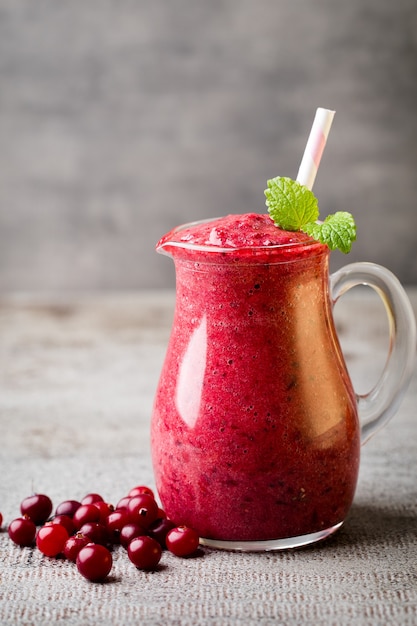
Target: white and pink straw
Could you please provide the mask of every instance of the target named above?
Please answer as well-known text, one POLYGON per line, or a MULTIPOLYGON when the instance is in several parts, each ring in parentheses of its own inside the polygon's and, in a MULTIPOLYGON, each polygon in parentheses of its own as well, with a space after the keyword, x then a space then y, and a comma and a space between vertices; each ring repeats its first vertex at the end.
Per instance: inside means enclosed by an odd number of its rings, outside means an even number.
POLYGON ((304 153, 297 176, 297 181, 311 190, 314 184, 317 172, 334 116, 335 111, 322 108, 318 108, 316 113, 304 153))

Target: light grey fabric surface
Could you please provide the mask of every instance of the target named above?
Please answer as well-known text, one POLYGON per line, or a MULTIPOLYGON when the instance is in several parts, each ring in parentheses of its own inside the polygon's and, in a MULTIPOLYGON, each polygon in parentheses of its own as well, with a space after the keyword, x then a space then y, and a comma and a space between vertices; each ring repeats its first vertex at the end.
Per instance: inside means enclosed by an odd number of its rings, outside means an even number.
MULTIPOLYGON (((49 493, 55 505, 66 498, 82 498, 88 491, 98 491, 114 503, 138 482, 153 485, 148 436, 152 400, 170 329, 174 294, 168 293, 55 299, 16 296, 0 301, 0 510, 5 518, 0 538, 0 624, 29 626, 64 624, 73 625, 215 625, 278 624, 411 626, 417 624, 417 426, 415 416, 417 385, 416 375, 396 418, 363 448, 360 477, 354 505, 344 526, 334 538, 314 548, 282 553, 252 554, 226 553, 204 549, 197 558, 183 560, 164 553, 158 572, 142 573, 132 566, 122 549, 115 549, 113 572, 107 584, 91 584, 81 578, 72 563, 40 556, 39 551, 13 546, 4 528, 18 514, 20 500, 33 491, 49 493)), ((370 387, 386 355, 386 322, 380 305, 367 293, 343 297, 335 312, 354 384, 370 387)), ((416 311, 417 289, 410 292, 416 311)))

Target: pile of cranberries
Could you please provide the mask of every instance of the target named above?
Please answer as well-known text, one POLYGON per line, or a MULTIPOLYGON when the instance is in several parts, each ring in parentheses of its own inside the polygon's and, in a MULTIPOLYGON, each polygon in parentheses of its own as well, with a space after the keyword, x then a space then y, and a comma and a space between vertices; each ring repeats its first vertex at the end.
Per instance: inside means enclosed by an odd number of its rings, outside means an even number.
MULTIPOLYGON (((114 545, 119 544, 125 549, 130 560, 138 569, 151 570, 156 568, 161 558, 163 549, 167 549, 176 556, 186 557, 196 553, 199 543, 199 537, 194 530, 185 526, 176 526, 158 505, 151 488, 141 485, 135 487, 114 506, 104 501, 101 495, 94 493, 87 494, 80 502, 75 500, 65 500, 58 505, 52 518, 53 505, 50 498, 43 494, 34 494, 24 499, 20 504, 21 517, 15 519, 8 525, 8 533, 11 540, 19 546, 31 546, 35 543, 40 552, 49 558, 61 556, 75 563, 80 574, 90 581, 97 582, 103 581, 111 571, 113 561, 112 550, 114 545)), ((0 513, 0 527, 2 522, 2 517, 0 513)))

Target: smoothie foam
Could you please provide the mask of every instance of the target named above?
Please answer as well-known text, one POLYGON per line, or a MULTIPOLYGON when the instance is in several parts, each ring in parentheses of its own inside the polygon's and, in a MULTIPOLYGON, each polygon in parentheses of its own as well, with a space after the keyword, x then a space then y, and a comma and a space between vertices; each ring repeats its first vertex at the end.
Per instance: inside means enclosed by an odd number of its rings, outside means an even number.
MULTIPOLYGON (((273 262, 271 251, 264 248, 282 248, 280 255, 283 260, 304 254, 303 249, 307 244, 319 247, 323 245, 301 231, 292 232, 276 228, 268 214, 249 213, 245 214, 230 215, 201 222, 193 223, 176 228, 161 238, 157 245, 157 251, 171 253, 176 248, 175 257, 195 257, 197 252, 205 253, 207 262, 212 261, 211 253, 223 252, 230 255, 232 259, 256 256, 260 257, 264 256, 267 262, 273 262)), ((279 261, 277 256, 275 262, 279 261)))

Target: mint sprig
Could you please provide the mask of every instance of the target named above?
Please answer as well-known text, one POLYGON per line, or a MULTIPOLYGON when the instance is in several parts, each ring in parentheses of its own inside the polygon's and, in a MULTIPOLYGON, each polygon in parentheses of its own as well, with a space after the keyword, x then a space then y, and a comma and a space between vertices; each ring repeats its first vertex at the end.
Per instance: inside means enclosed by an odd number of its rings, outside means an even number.
POLYGON ((302 230, 303 225, 318 219, 319 214, 318 201, 312 192, 304 186, 289 178, 283 177, 277 177, 267 181, 268 189, 265 190, 266 204, 270 215, 276 225, 286 230, 293 231, 302 230))
POLYGON ((338 249, 345 253, 349 252, 353 243, 356 239, 356 226, 353 216, 347 212, 337 212, 329 216, 322 222, 318 222, 319 212, 318 202, 312 191, 298 182, 286 177, 277 177, 267 181, 268 187, 265 191, 266 203, 270 215, 276 226, 289 231, 302 231, 324 244, 328 245, 331 250, 338 249))
POLYGON ((336 212, 335 214, 329 215, 322 223, 312 222, 304 225, 301 230, 320 242, 328 245, 331 250, 338 249, 346 254, 350 252, 353 241, 356 239, 356 226, 353 216, 347 212, 336 212))

